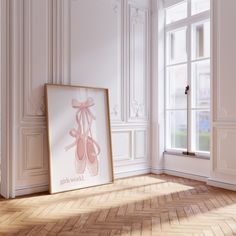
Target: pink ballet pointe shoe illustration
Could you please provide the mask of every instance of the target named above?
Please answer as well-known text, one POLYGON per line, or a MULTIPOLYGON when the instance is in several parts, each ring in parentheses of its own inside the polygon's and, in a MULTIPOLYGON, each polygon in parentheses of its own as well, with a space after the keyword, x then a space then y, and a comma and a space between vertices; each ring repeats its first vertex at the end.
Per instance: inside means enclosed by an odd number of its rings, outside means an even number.
POLYGON ((97 156, 99 155, 100 151, 100 149, 97 143, 90 137, 87 138, 86 146, 87 160, 88 160, 87 164, 89 172, 90 172, 91 176, 96 176, 98 173, 98 160, 97 156))
POLYGON ((86 166, 86 155, 85 144, 84 137, 76 130, 74 129, 69 132, 72 137, 76 138, 76 141, 71 145, 67 147, 66 146, 66 150, 68 150, 74 146, 76 146, 75 158, 76 172, 79 174, 83 174, 85 170, 86 166))
POLYGON ((98 173, 98 156, 100 153, 100 148, 98 144, 92 137, 92 130, 91 132, 92 121, 95 120, 95 116, 91 113, 90 108, 95 105, 92 98, 88 98, 85 102, 82 103, 74 99, 72 101, 72 107, 77 109, 76 116, 76 121, 78 125, 78 129, 73 129, 69 132, 71 136, 75 138, 76 141, 64 149, 68 150, 76 145, 75 158, 75 166, 77 174, 83 174, 87 166, 89 172, 91 176, 96 176, 98 173))
POLYGON ((75 155, 76 159, 76 169, 78 174, 83 174, 85 170, 86 166, 86 162, 85 147, 84 149, 85 145, 84 139, 85 138, 81 137, 77 140, 77 146, 75 155))

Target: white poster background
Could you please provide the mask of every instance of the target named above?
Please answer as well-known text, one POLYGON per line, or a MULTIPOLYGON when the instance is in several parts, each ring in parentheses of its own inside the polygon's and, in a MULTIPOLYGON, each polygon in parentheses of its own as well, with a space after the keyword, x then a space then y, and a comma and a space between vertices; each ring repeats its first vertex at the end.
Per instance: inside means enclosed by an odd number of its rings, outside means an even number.
POLYGON ((111 158, 109 126, 106 90, 100 89, 83 88, 68 86, 61 86, 47 85, 47 92, 48 114, 48 128, 50 159, 50 181, 51 187, 50 192, 53 193, 76 189, 92 186, 104 184, 112 182, 112 158, 111 158), (68 133, 74 128, 77 129, 78 125, 76 121, 76 109, 72 107, 72 100, 75 99, 81 102, 85 102, 89 97, 93 98, 95 105, 89 109, 96 118, 92 123, 92 130, 93 139, 99 144, 101 151, 97 157, 98 159, 98 175, 91 177, 86 166, 84 174, 77 174, 75 166, 75 161, 76 145, 68 150, 65 150, 66 147, 75 142, 75 138, 68 133))

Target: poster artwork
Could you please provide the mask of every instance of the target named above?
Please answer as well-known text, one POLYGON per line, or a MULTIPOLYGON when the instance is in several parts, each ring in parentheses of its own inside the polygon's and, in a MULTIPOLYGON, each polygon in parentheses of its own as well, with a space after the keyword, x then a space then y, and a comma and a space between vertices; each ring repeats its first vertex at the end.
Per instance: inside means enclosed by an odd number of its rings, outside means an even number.
POLYGON ((65 85, 55 85, 50 84, 46 85, 47 109, 47 120, 49 148, 50 180, 50 193, 55 193, 110 183, 113 181, 111 138, 108 101, 108 90, 106 89, 84 87, 65 85))

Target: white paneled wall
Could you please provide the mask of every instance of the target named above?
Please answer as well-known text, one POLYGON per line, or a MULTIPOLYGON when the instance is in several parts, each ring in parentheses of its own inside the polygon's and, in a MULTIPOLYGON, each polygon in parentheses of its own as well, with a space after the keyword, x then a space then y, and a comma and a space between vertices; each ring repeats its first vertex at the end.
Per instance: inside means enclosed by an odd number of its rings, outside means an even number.
POLYGON ((102 87, 108 87, 110 91, 110 109, 112 125, 112 136, 114 171, 116 177, 121 177, 150 172, 150 151, 152 147, 152 170, 156 173, 168 170, 173 172, 192 174, 208 177, 211 169, 209 184, 236 189, 236 160, 235 156, 236 122, 235 92, 236 84, 235 76, 236 30, 232 25, 235 19, 236 0, 213 0, 214 11, 213 22, 214 30, 213 50, 212 105, 212 148, 211 167, 203 160, 182 160, 172 156, 163 157, 164 118, 163 113, 164 84, 163 75, 163 50, 164 46, 163 29, 164 12, 159 10, 162 1, 149 0, 1 0, 1 96, 2 100, 1 109, 1 139, 3 159, 1 192, 6 197, 48 190, 48 153, 45 117, 44 83, 71 84, 102 87), (152 52, 152 84, 150 80, 150 52, 152 52), (152 136, 150 130, 150 111, 152 116, 152 136), (152 50, 150 50, 150 35, 152 35, 152 50), (150 19, 151 13, 150 1, 152 5, 152 19, 150 19), (152 93, 152 106, 149 100, 152 93))
POLYGON ((149 27, 150 9, 149 0, 135 0, 131 1, 121 0, 12 0, 9 5, 10 29, 9 35, 11 44, 10 73, 9 78, 12 84, 7 97, 13 102, 10 108, 12 120, 11 129, 12 135, 9 141, 12 151, 8 156, 11 161, 10 170, 13 177, 10 192, 12 196, 48 190, 48 152, 45 117, 44 84, 46 83, 83 85, 97 87, 108 87, 110 92, 110 108, 112 127, 113 156, 115 176, 119 177, 150 172, 149 135, 149 89, 150 79, 149 72, 150 63, 149 58, 150 32, 149 27))
POLYGON ((22 0, 18 1, 13 1, 10 11, 14 12, 13 24, 11 30, 11 34, 14 35, 13 51, 17 56, 11 61, 14 73, 11 78, 13 83, 14 125, 13 157, 14 188, 16 194, 22 194, 34 191, 46 190, 48 183, 48 153, 46 128, 45 119, 45 111, 44 84, 53 82, 52 77, 52 1, 46 0, 22 0))
POLYGON ((9 193, 11 178, 8 167, 9 167, 9 147, 8 143, 9 139, 9 121, 10 123, 9 114, 9 103, 9 99, 7 93, 9 86, 10 82, 7 76, 7 67, 9 56, 7 44, 9 42, 8 39, 7 20, 6 20, 9 13, 7 5, 7 1, 2 0, 0 3, 1 30, 0 34, 1 40, 1 60, 0 58, 1 66, 1 88, 0 92, 1 100, 0 107, 1 105, 1 134, 0 138, 1 144, 1 195, 5 197, 9 197, 9 193))
POLYGON ((113 121, 120 122, 124 121, 124 111, 123 107, 124 89, 124 79, 122 67, 123 59, 123 32, 121 15, 122 5, 121 1, 112 1, 102 0, 98 1, 88 0, 86 1, 68 1, 68 6, 70 10, 69 20, 70 34, 70 42, 67 49, 69 50, 70 54, 71 83, 81 85, 103 87, 108 87, 110 94, 110 100, 111 118, 113 121))
POLYGON ((236 86, 235 74, 236 74, 235 60, 236 50, 236 28, 231 26, 236 19, 235 11, 236 5, 236 1, 232 0, 221 1, 219 0, 214 0, 214 15, 213 19, 214 29, 214 55, 213 82, 212 86, 214 91, 213 96, 213 123, 212 146, 212 150, 213 154, 209 184, 236 189, 236 157, 235 153, 236 135, 236 108, 235 104, 236 96, 235 90, 236 86))
POLYGON ((121 177, 133 174, 146 173, 150 171, 149 155, 147 146, 148 142, 149 128, 149 69, 150 65, 149 58, 149 47, 150 35, 149 26, 150 8, 148 0, 136 1, 114 0, 86 1, 78 0, 76 1, 68 1, 66 6, 61 6, 69 11, 69 20, 64 17, 64 23, 69 24, 70 30, 69 38, 65 41, 69 42, 65 47, 69 50, 70 72, 70 82, 74 84, 101 87, 108 87, 110 91, 110 107, 112 126, 112 134, 113 154, 115 177, 121 177), (143 146, 145 150, 138 150, 136 153, 136 146, 143 146))

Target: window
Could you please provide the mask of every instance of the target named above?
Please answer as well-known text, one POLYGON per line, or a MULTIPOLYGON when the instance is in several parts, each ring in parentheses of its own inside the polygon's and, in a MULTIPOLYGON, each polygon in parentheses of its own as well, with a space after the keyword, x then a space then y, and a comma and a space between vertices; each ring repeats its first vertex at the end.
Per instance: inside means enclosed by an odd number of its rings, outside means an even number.
POLYGON ((166 151, 183 153, 193 155, 209 156, 210 152, 210 60, 210 0, 191 0, 179 1, 173 0, 173 4, 171 4, 172 0, 168 0, 168 7, 165 8, 165 92, 166 100, 165 104, 166 126, 166 151))

